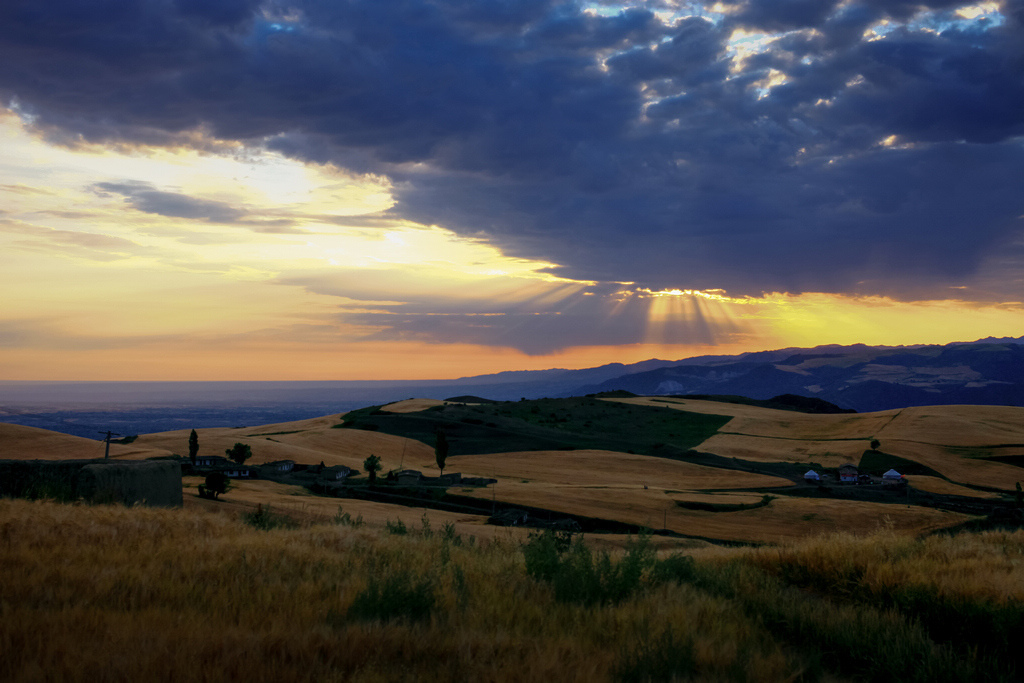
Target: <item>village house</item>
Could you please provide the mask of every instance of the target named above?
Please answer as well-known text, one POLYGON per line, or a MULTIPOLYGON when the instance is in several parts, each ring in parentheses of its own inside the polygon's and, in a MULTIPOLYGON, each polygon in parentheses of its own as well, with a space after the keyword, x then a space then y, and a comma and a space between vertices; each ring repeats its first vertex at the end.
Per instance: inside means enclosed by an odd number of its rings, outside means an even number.
POLYGON ((324 467, 320 472, 319 477, 321 480, 332 481, 343 481, 351 474, 352 470, 348 466, 336 465, 338 466, 324 467))
POLYGON ((226 466, 230 463, 224 456, 197 456, 195 460, 195 467, 204 468, 214 468, 226 466))
POLYGON ((265 463, 261 466, 275 473, 288 473, 293 471, 296 463, 292 460, 282 460, 265 463))
POLYGON ((820 483, 820 477, 818 473, 813 470, 809 470, 804 474, 804 478, 807 483, 813 483, 815 484, 820 483))
POLYGON ((397 484, 401 486, 416 486, 420 484, 422 477, 422 473, 415 470, 403 470, 396 473, 395 476, 397 484))
POLYGON ((256 473, 253 468, 243 465, 232 465, 219 468, 226 477, 234 479, 242 479, 255 478, 256 473))
POLYGON ((846 463, 838 468, 839 479, 840 483, 849 483, 856 484, 858 480, 858 468, 854 465, 850 463, 846 463))

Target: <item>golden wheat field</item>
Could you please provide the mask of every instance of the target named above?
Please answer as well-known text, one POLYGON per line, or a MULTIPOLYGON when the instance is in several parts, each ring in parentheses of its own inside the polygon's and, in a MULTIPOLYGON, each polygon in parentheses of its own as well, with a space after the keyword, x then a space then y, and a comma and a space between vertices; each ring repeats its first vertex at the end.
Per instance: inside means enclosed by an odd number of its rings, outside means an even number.
POLYGON ((1024 629, 1024 532, 964 534, 916 539, 884 529, 869 536, 834 534, 763 549, 694 548, 686 554, 654 554, 641 537, 607 556, 580 539, 565 547, 552 536, 504 537, 474 541, 445 526, 380 529, 331 521, 267 530, 229 514, 208 514, 198 508, 160 509, 0 499, 0 681, 213 681, 614 681, 678 680, 784 681, 801 680, 1008 681, 1017 679, 1016 640, 1024 629), (948 609, 959 610, 960 620, 949 620, 948 609))
POLYGON ((715 434, 698 446, 697 450, 753 461, 812 463, 831 469, 847 462, 857 463, 873 438, 881 440, 881 450, 932 468, 955 483, 1013 491, 1018 480, 1024 481, 1024 474, 1019 467, 983 459, 988 457, 1024 455, 1024 408, 999 406, 929 406, 860 414, 816 415, 709 401, 639 397, 607 400, 640 405, 668 406, 681 410, 734 416, 731 420, 715 434))
MULTIPOLYGON (((809 537, 828 532, 870 533, 882 527, 914 535, 967 522, 970 516, 903 504, 896 496, 870 501, 810 499, 791 491, 794 482, 781 477, 620 452, 596 450, 559 450, 452 456, 445 471, 498 480, 488 488, 455 488, 452 493, 493 501, 492 509, 517 505, 551 510, 550 517, 581 516, 667 530, 683 536, 663 545, 686 544, 686 538, 761 543, 809 537), (766 494, 774 497, 766 505, 757 504, 766 494), (693 509, 703 499, 708 509, 693 509)), ((1011 465, 980 458, 993 453, 1013 455, 1024 448, 1023 408, 945 406, 866 414, 812 415, 709 401, 647 397, 615 401, 734 416, 718 432, 700 444, 697 450, 752 463, 796 463, 810 467, 834 467, 859 460, 872 437, 882 440, 882 451, 931 468, 943 477, 910 475, 911 487, 926 493, 998 501, 993 489, 1012 492, 1022 470, 1011 465)), ((367 456, 378 455, 384 471, 413 468, 428 475, 438 473, 431 445, 381 432, 336 428, 344 417, 331 415, 312 419, 253 427, 199 429, 200 453, 219 455, 238 441, 252 447, 251 465, 286 459, 306 464, 345 465, 359 472, 367 456)), ((185 505, 242 512, 264 504, 299 520, 333 519, 339 509, 378 528, 390 519, 407 525, 421 519, 424 510, 379 502, 321 498, 299 487, 263 481, 237 482, 234 491, 214 502, 197 499, 196 481, 186 481, 185 505)), ((0 424, 7 457, 52 459, 102 457, 102 443, 30 428, 0 424)), ((134 459, 187 453, 189 429, 139 436, 131 445, 111 445, 112 459, 134 459)), ((436 524, 451 523, 468 536, 484 539, 495 535, 484 514, 430 513, 436 524)), ((402 414, 437 407, 442 401, 413 399, 384 406, 386 412, 402 414)))

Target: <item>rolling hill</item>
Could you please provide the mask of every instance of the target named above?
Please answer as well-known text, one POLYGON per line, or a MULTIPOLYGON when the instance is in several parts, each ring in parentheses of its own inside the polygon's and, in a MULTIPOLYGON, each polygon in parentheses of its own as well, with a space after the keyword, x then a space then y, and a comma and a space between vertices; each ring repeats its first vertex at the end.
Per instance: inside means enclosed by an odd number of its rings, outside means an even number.
MULTIPOLYGON (((384 470, 414 469, 437 475, 432 441, 438 429, 444 430, 452 447, 445 471, 497 480, 491 487, 449 487, 450 500, 479 508, 479 512, 430 512, 471 535, 493 536, 496 528, 485 524, 490 511, 511 507, 539 510, 549 518, 586 518, 660 530, 669 538, 763 543, 839 530, 861 532, 884 526, 912 535, 968 522, 1007 502, 1024 472, 1011 462, 1024 456, 1024 408, 983 406, 937 406, 856 414, 814 414, 717 401, 652 396, 626 398, 582 398, 471 404, 419 399, 306 420, 244 428, 199 429, 200 454, 221 454, 237 441, 251 445, 253 465, 287 458, 305 464, 345 465, 358 471, 369 454, 380 456, 384 470), (809 486, 801 478, 809 467, 824 472, 849 462, 876 476, 892 464, 904 469, 911 479, 909 488, 809 486), (868 449, 872 438, 882 442, 878 452, 868 449)), ((345 510, 380 525, 392 516, 413 523, 424 510, 373 499, 334 499, 314 496, 302 487, 269 481, 239 481, 223 501, 202 501, 187 492, 186 505, 216 511, 265 503, 299 517, 326 518, 341 503, 345 510)), ((102 457, 102 443, 16 425, 0 425, 5 457, 52 459, 102 457)), ((136 459, 187 454, 188 430, 141 435, 132 444, 110 446, 113 459, 136 459)))
POLYGON ((627 375, 580 388, 579 393, 625 390, 642 395, 735 394, 764 400, 784 393, 819 398, 842 407, 867 412, 917 406, 942 405, 1001 405, 1024 406, 1024 345, 1018 339, 917 347, 822 346, 811 349, 792 349, 746 354, 729 358, 697 358, 669 366, 627 375))

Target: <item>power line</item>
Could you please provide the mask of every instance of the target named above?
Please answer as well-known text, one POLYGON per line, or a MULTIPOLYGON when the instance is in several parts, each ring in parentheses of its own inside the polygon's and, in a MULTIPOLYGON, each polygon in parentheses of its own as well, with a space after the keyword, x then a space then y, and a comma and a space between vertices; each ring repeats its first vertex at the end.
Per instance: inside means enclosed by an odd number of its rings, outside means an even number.
POLYGON ((106 432, 100 431, 99 434, 105 434, 104 442, 105 444, 105 452, 104 459, 109 459, 109 452, 110 440, 112 436, 123 436, 123 435, 107 430, 106 432))

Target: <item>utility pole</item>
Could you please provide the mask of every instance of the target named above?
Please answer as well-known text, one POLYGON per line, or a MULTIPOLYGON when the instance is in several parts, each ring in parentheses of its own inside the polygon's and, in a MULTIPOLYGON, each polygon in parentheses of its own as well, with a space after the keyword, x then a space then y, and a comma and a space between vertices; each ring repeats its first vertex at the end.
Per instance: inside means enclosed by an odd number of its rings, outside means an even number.
POLYGON ((123 436, 113 432, 109 430, 105 432, 98 432, 101 434, 105 434, 104 443, 105 441, 105 452, 104 459, 109 459, 109 451, 110 441, 112 436, 123 436))

